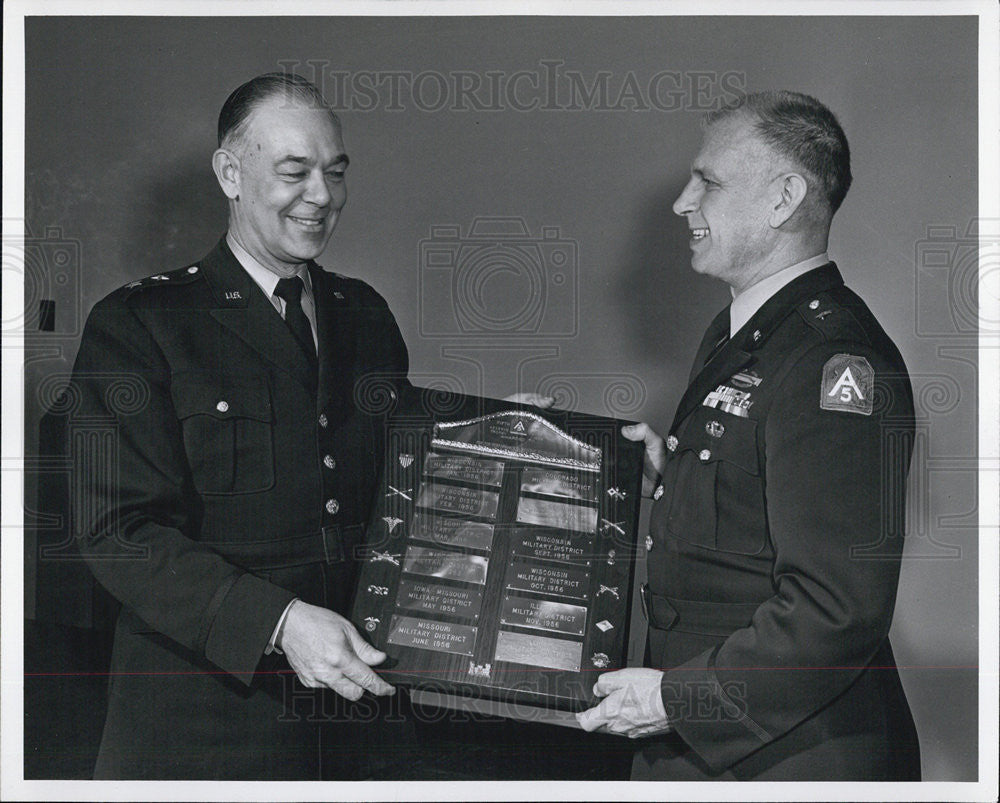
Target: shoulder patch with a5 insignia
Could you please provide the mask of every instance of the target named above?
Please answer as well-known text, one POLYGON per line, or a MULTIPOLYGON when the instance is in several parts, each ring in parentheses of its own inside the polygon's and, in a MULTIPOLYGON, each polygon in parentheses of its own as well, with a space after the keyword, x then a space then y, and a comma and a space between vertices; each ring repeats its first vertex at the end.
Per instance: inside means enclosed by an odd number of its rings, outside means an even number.
POLYGON ((846 354, 837 354, 830 358, 823 367, 820 400, 821 409, 853 413, 869 416, 873 413, 874 370, 865 357, 846 354))

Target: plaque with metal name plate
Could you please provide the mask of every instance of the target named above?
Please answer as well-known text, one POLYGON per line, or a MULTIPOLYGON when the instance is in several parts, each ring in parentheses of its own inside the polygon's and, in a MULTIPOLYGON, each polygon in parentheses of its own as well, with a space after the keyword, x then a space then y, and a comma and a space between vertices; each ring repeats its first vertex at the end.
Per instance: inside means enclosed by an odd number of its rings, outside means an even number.
POLYGON ((478 618, 482 603, 483 592, 481 587, 459 587, 445 586, 409 579, 401 579, 396 598, 398 608, 466 619, 474 619, 478 618))
POLYGON ((402 567, 403 572, 479 584, 485 583, 488 559, 484 557, 411 546, 406 551, 402 567))
POLYGON ((392 684, 456 696, 574 711, 594 705, 593 685, 598 672, 624 668, 629 650, 630 607, 635 567, 644 446, 621 437, 624 421, 403 386, 386 420, 385 459, 366 540, 351 619, 368 640, 388 656, 375 670, 392 684))
POLYGON ((555 501, 544 500, 527 497, 520 497, 516 519, 520 523, 532 524, 580 533, 593 533, 597 526, 598 512, 596 508, 573 505, 555 501))
POLYGON ((420 507, 453 513, 482 517, 490 519, 495 518, 498 504, 498 492, 465 487, 426 483, 421 488, 416 504, 420 507))
POLYGON ((389 629, 388 642, 402 646, 467 656, 472 655, 477 631, 476 627, 403 616, 393 616, 389 629))
POLYGON ((594 558, 594 538, 551 530, 528 528, 518 528, 514 533, 512 544, 514 555, 526 558, 573 563, 587 563, 594 558))
POLYGON ((587 472, 572 472, 540 467, 529 467, 522 472, 521 491, 531 493, 569 498, 593 503, 598 501, 597 478, 594 474, 587 472))
POLYGON ((447 479, 495 487, 500 487, 503 474, 504 462, 464 455, 429 453, 424 464, 423 475, 437 479, 447 479))
POLYGON ((426 541, 444 546, 461 547, 485 551, 490 551, 494 533, 494 525, 485 523, 440 515, 433 512, 415 512, 410 538, 426 541))
POLYGON ((527 591, 554 596, 578 599, 586 599, 590 591, 590 573, 586 568, 569 565, 542 564, 515 559, 508 570, 506 588, 516 590, 527 591))
POLYGON ((501 609, 501 624, 507 626, 518 626, 533 629, 544 630, 579 636, 584 635, 588 608, 583 606, 515 596, 506 596, 501 609))

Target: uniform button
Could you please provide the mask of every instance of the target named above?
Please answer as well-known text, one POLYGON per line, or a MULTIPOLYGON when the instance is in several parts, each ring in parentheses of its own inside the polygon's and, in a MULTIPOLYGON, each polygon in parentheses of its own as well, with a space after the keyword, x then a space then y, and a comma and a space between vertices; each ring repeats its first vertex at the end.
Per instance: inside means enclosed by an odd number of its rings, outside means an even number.
POLYGON ((702 449, 699 454, 700 461, 706 462, 711 459, 711 451, 707 449, 702 449))
POLYGON ((328 424, 328 420, 325 414, 321 413, 318 418, 319 425, 323 428, 327 428, 328 424))
POLYGON ((725 427, 719 421, 711 420, 706 425, 706 432, 711 436, 720 439, 725 432, 725 427))
POLYGON ((325 455, 323 459, 323 463, 327 468, 333 470, 336 466, 336 462, 331 455, 325 455))
POLYGON ((647 534, 645 538, 645 543, 646 551, 649 552, 652 550, 654 542, 652 537, 647 534))
POLYGON ((815 310, 820 306, 820 301, 815 299, 811 301, 810 300, 809 305, 808 305, 810 309, 815 310))
POLYGON ((192 274, 197 273, 199 269, 198 266, 192 266, 187 269, 187 273, 192 274))
POLYGON ((222 400, 217 403, 216 408, 218 411, 223 413, 227 412, 229 408, 229 404, 226 401, 222 400))
POLYGON ((671 435, 666 439, 666 445, 669 451, 673 452, 677 449, 679 442, 675 436, 671 435))
POLYGON ((655 490, 653 494, 653 499, 658 501, 662 497, 664 493, 664 485, 659 485, 655 490))
POLYGON ((340 509, 339 502, 335 499, 330 499, 326 501, 325 506, 326 511, 331 515, 336 515, 340 509))

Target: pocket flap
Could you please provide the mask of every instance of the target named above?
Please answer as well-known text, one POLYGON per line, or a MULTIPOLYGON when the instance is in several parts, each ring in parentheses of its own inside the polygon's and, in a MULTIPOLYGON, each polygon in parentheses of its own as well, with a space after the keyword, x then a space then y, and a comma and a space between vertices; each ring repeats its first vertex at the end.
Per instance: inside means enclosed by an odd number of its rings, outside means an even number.
POLYGON ((758 475, 759 469, 756 435, 757 424, 755 420, 723 412, 713 408, 701 407, 692 414, 678 433, 680 437, 680 449, 695 452, 703 462, 709 463, 721 461, 729 463, 752 475, 758 475))
POLYGON ((268 384, 265 377, 253 375, 209 375, 197 373, 184 373, 173 376, 171 390, 173 402, 179 418, 183 419, 197 414, 208 415, 220 420, 235 418, 247 418, 265 422, 272 421, 272 407, 268 384))

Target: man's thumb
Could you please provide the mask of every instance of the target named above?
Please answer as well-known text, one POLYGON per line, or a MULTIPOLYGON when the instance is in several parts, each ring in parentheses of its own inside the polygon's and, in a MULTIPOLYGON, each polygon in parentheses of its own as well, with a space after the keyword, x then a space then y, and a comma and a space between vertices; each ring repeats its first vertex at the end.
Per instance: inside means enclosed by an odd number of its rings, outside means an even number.
POLYGON ((387 655, 367 642, 363 638, 357 631, 352 628, 350 632, 351 645, 358 657, 365 663, 371 666, 376 665, 382 662, 386 659, 387 655))

